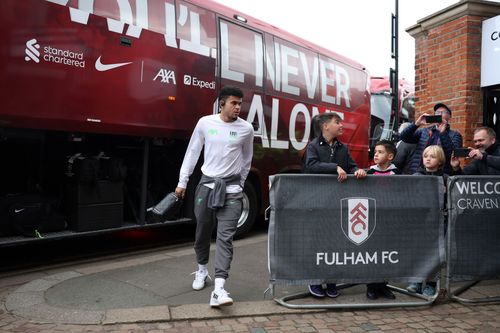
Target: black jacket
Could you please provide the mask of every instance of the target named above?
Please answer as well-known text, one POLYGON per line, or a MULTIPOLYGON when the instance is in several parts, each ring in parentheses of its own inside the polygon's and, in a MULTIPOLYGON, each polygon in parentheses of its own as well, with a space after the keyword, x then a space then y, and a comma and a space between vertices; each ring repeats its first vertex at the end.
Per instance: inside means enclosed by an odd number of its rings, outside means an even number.
POLYGON ((397 146, 397 152, 395 157, 393 161, 394 165, 400 170, 402 174, 410 174, 410 164, 412 163, 414 152, 415 152, 416 144, 407 143, 401 140, 397 146))
POLYGON ((333 142, 331 146, 326 142, 322 135, 309 142, 306 153, 304 165, 304 173, 327 174, 337 174, 337 166, 339 166, 349 174, 353 174, 358 168, 357 164, 355 163, 350 154, 347 147, 341 142, 336 139, 333 142))
POLYGON ((500 175, 500 144, 494 144, 487 149, 485 153, 483 153, 483 157, 480 161, 475 159, 471 161, 471 163, 464 167, 462 172, 460 169, 458 172, 454 171, 453 174, 478 175, 500 175))
POLYGON ((425 167, 419 167, 415 173, 413 174, 416 175, 426 175, 437 176, 441 176, 443 177, 444 185, 446 186, 449 175, 443 172, 443 169, 440 169, 434 172, 430 172, 425 169, 425 167))

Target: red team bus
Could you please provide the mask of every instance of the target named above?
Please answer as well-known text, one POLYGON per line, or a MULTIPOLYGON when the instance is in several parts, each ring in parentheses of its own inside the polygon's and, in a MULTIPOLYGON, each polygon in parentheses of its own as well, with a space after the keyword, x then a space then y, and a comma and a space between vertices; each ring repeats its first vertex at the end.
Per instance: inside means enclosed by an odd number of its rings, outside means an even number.
POLYGON ((334 111, 344 118, 344 133, 342 137, 359 166, 367 167, 370 120, 369 77, 364 67, 358 63, 221 4, 207 0, 2 0, 0 5, 0 32, 4 38, 0 52, 1 97, 3 105, 0 109, 0 148, 2 155, 0 170, 0 244, 22 243, 37 239, 24 237, 20 234, 33 234, 31 230, 12 231, 12 223, 26 224, 38 237, 55 238, 192 221, 193 186, 199 176, 199 171, 191 177, 186 201, 178 214, 155 221, 150 220, 145 210, 175 188, 181 163, 192 131, 201 116, 217 112, 217 96, 221 87, 229 85, 240 87, 244 93, 241 117, 254 125, 255 134, 254 159, 244 190, 244 209, 238 225, 238 234, 245 233, 268 205, 268 175, 301 172, 301 157, 310 137, 311 119, 315 114, 334 111), (40 220, 67 221, 67 227, 37 225, 40 220))

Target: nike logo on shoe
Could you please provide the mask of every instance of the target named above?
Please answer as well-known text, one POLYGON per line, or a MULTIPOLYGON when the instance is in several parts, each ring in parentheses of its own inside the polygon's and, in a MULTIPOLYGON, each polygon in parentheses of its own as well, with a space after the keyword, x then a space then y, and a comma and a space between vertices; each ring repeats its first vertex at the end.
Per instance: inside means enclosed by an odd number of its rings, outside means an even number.
POLYGON ((103 64, 101 61, 101 56, 99 56, 95 63, 95 67, 97 71, 106 71, 120 67, 127 65, 133 63, 131 62, 122 63, 108 64, 103 64))
POLYGON ((14 209, 14 213, 19 213, 25 210, 25 208, 20 208, 22 209, 14 209))

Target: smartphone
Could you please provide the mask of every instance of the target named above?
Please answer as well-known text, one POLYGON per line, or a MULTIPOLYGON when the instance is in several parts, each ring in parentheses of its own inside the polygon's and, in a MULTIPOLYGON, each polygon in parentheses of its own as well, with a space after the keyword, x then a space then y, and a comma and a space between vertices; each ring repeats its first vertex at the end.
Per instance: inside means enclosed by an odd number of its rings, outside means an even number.
POLYGON ((442 123, 442 115, 436 115, 432 116, 425 116, 426 122, 429 123, 442 123))
POLYGON ((456 157, 468 157, 469 153, 470 153, 471 149, 467 148, 455 148, 453 151, 453 155, 456 157))

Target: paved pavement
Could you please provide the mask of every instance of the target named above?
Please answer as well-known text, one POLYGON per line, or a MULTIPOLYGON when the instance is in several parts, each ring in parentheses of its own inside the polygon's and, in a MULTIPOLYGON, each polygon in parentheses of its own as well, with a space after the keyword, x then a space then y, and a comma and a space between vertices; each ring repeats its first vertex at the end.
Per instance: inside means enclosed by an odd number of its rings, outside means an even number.
MULTIPOLYGON (((136 255, 85 263, 69 267, 50 269, 41 272, 11 276, 0 276, 0 333, 15 332, 180 332, 373 332, 500 332, 500 304, 467 306, 440 297, 432 306, 353 309, 348 306, 366 303, 364 286, 357 286, 341 290, 341 295, 338 299, 317 301, 307 297, 290 303, 336 305, 345 304, 348 308, 324 309, 291 309, 281 306, 268 297, 264 299, 264 292, 268 286, 267 257, 267 242, 265 234, 235 242, 235 256, 230 278, 226 285, 235 301, 233 306, 220 309, 211 309, 208 304, 212 283, 201 291, 192 291, 191 286, 192 276, 188 275, 196 268, 194 252, 190 247, 177 248, 136 255)), ((500 295, 500 284, 496 280, 477 285, 465 293, 464 297, 500 295)), ((277 296, 284 296, 304 290, 303 286, 293 287, 279 286, 275 291, 277 296)), ((398 294, 397 301, 405 303, 416 301, 414 297, 398 294)), ((382 305, 391 305, 389 300, 382 305)))

